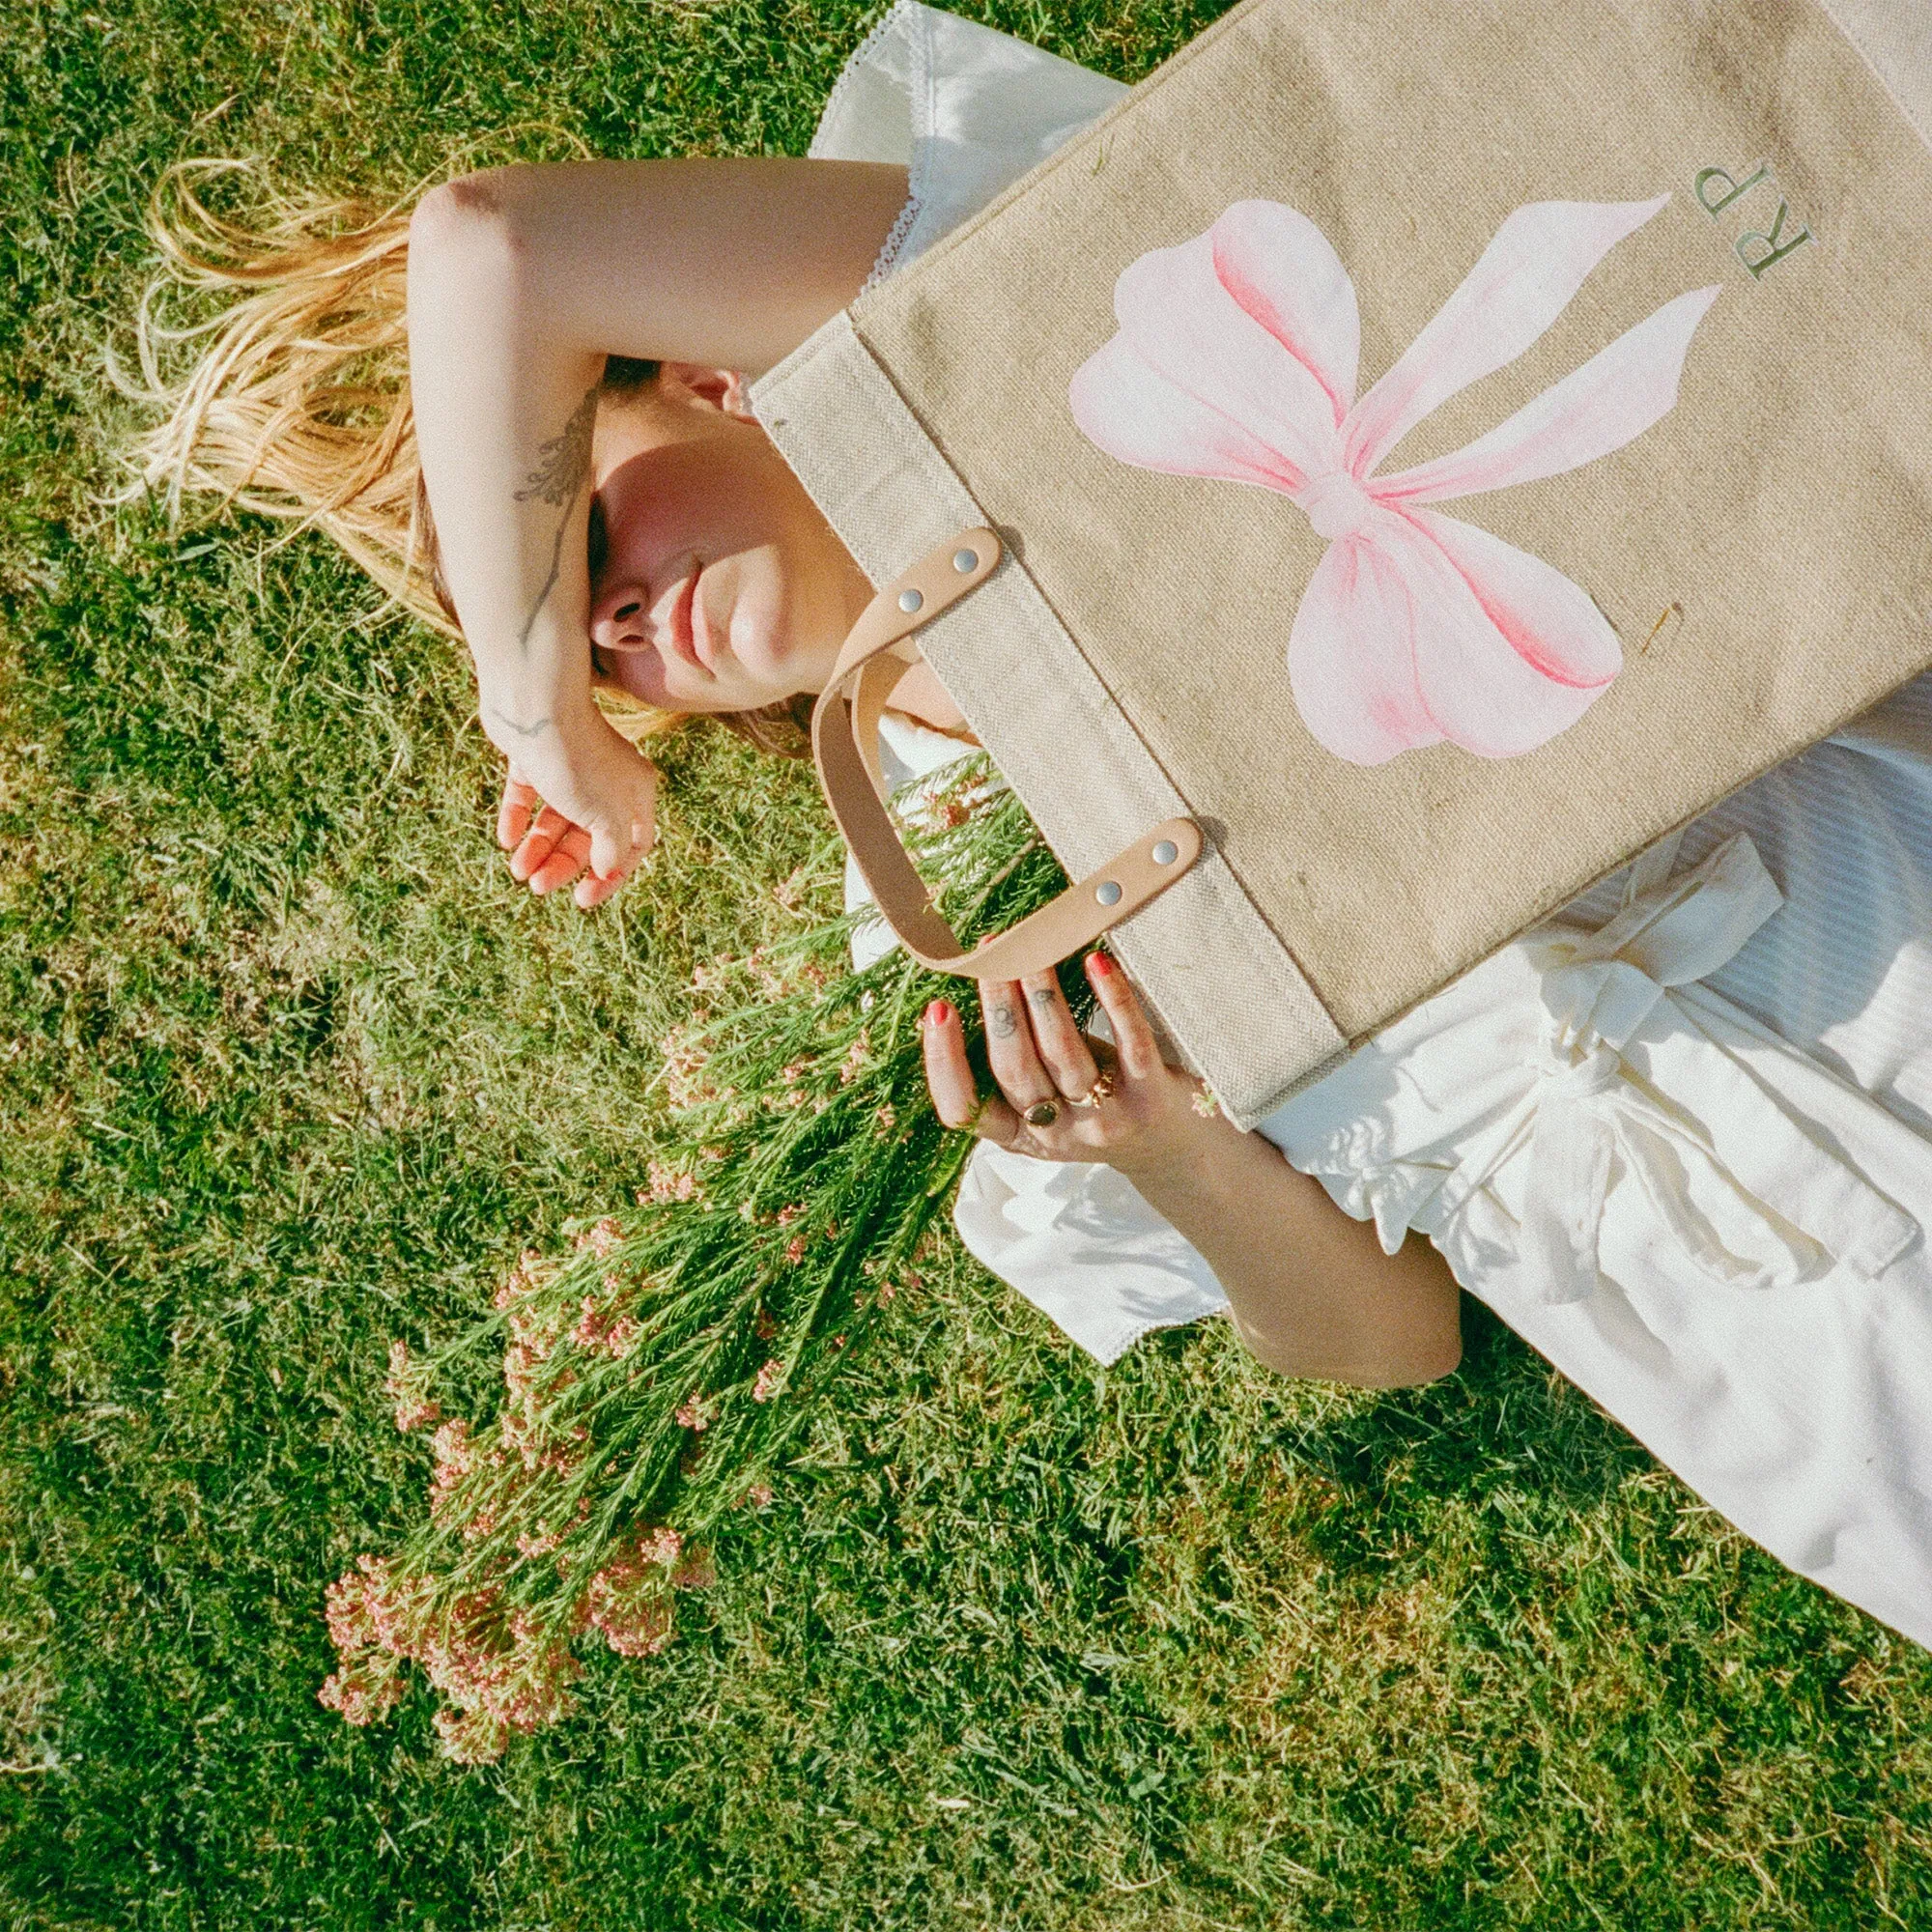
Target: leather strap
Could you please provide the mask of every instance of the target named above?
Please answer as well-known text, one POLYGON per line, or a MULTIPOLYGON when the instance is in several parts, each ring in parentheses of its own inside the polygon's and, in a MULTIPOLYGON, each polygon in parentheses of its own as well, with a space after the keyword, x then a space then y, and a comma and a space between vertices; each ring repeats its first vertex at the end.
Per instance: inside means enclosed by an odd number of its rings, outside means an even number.
POLYGON ((1002 558, 1001 541, 991 529, 976 526, 941 545, 878 592, 850 632, 812 716, 813 753, 827 801, 879 911, 914 957, 932 970, 981 980, 1014 980, 1050 969, 1141 909, 1188 870, 1203 851, 1203 834, 1191 818, 1176 817, 1153 827, 1132 845, 1006 933, 969 952, 935 909, 891 820, 878 749, 878 724, 894 690, 914 662, 911 635, 985 582, 1002 558))

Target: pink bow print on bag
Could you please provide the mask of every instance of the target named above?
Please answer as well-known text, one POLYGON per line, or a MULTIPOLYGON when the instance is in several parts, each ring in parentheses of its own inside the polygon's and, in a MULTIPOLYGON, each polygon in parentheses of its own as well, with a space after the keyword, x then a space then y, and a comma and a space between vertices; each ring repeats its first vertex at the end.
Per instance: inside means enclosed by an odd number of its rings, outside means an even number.
POLYGON ((1077 426, 1104 452, 1147 469, 1258 484, 1290 497, 1328 545, 1300 601, 1287 649, 1292 691, 1310 732, 1336 756, 1368 765, 1443 739, 1485 757, 1523 754, 1573 724, 1622 668, 1618 637, 1584 590, 1552 566, 1479 528, 1423 506, 1562 473, 1621 448, 1671 410, 1691 335, 1719 291, 1709 287, 1673 299, 1466 448, 1384 477, 1376 469, 1396 443, 1450 396, 1520 356, 1553 323, 1605 254, 1665 207, 1668 195, 1645 203, 1532 203, 1510 214, 1469 274, 1389 371, 1355 401, 1360 327, 1353 286, 1334 249, 1311 219, 1281 204, 1254 199, 1233 205, 1204 236, 1138 258, 1116 283, 1117 334, 1073 375, 1068 398, 1077 426))

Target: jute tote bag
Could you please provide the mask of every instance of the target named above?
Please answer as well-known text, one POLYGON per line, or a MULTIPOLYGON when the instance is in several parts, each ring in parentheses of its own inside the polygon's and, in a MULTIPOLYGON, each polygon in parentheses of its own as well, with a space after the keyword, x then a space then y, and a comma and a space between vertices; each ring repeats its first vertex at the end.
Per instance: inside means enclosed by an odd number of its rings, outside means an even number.
POLYGON ((882 594, 854 634, 814 724, 826 788, 889 917, 922 958, 1003 977, 1065 955, 1118 920, 1121 956, 1235 1119, 1252 1124, 1356 1042, 1743 782, 1855 716, 1932 660, 1932 8, 1906 0, 1248 0, 964 229, 831 323, 755 388, 759 416, 882 594), (911 634, 1078 884, 1063 902, 970 960, 931 911, 884 814, 873 734, 911 634))

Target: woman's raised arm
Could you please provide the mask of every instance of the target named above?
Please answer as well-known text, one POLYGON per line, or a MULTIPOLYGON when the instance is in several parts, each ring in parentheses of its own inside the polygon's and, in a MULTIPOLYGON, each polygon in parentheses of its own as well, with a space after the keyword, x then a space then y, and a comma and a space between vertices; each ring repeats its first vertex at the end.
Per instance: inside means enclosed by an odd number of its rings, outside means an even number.
POLYGON ((853 298, 875 260, 907 191, 903 168, 776 158, 522 166, 464 177, 427 194, 411 223, 408 300, 412 395, 415 431, 446 583, 477 667, 481 718, 490 738, 556 811, 588 836, 591 879, 579 886, 579 903, 596 903, 634 866, 652 837, 651 773, 591 702, 586 541, 596 396, 607 355, 696 362, 753 373, 766 369, 853 298))

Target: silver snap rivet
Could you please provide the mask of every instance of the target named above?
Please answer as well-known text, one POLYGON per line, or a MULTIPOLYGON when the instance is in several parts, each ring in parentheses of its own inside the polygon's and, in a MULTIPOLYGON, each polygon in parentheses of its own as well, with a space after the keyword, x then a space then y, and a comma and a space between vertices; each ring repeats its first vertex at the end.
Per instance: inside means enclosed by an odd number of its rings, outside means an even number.
POLYGON ((1119 902, 1122 895, 1122 887, 1117 882, 1109 880, 1101 883, 1095 890, 1095 899, 1103 906, 1111 906, 1119 902))
POLYGON ((1151 856, 1154 864, 1165 867, 1174 863, 1178 857, 1178 847, 1173 841, 1162 839, 1151 848, 1151 856))
POLYGON ((952 560, 953 569, 960 574, 968 574, 978 567, 980 559, 977 552, 966 547, 954 553, 952 560))
POLYGON ((909 587, 900 593, 897 600, 899 609, 908 614, 916 612, 922 609, 924 601, 923 595, 918 589, 909 587))

